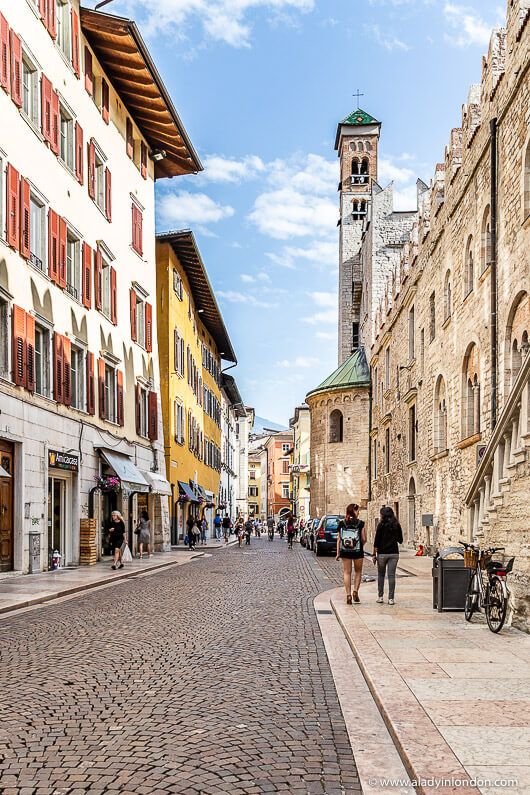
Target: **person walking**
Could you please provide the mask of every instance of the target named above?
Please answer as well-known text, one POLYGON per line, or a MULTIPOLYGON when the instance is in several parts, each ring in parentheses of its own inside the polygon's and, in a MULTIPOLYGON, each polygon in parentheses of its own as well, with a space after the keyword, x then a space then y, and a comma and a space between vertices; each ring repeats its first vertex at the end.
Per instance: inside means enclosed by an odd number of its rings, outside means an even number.
POLYGON ((119 511, 113 511, 111 515, 111 520, 109 529, 110 531, 111 546, 113 553, 114 561, 111 567, 113 570, 120 569, 124 567, 122 560, 122 549, 125 545, 125 525, 123 517, 119 511))
POLYGON ((293 548, 293 540, 296 532, 295 527, 295 522, 292 513, 289 513, 287 520, 287 536, 288 548, 291 549, 293 548))
POLYGON ((143 558, 144 545, 146 548, 146 553, 148 557, 152 557, 151 548, 151 526, 149 516, 147 511, 143 510, 140 515, 137 527, 139 547, 139 559, 143 558))
POLYGON ((241 547, 244 535, 244 528, 243 524, 239 524, 237 525, 236 526, 236 532, 238 540, 238 546, 241 547))
POLYGON ((364 553, 364 546, 366 542, 366 532, 364 522, 358 518, 359 505, 352 503, 347 506, 345 519, 340 521, 338 526, 337 547, 337 560, 341 559, 343 568, 343 578, 346 595, 346 603, 351 604, 360 602, 359 595, 359 590, 361 582, 364 553), (354 567, 354 583, 352 591, 352 562, 354 567))
POLYGON ((245 541, 246 545, 250 545, 252 532, 253 530, 253 525, 252 520, 248 519, 244 526, 245 532, 245 541))
POLYGON ((207 522, 205 518, 203 517, 199 522, 200 537, 200 541, 202 545, 206 545, 207 541, 207 522))
POLYGON ((195 547, 195 536, 194 532, 195 528, 195 518, 191 515, 189 515, 186 521, 187 533, 189 550, 193 550, 195 547))
POLYGON ((216 513, 216 515, 214 519, 214 524, 215 536, 216 540, 220 540, 221 538, 221 533, 222 521, 221 517, 219 513, 216 513))
POLYGON ((401 526, 391 507, 381 507, 380 512, 380 520, 377 526, 373 547, 373 563, 377 564, 378 578, 378 594, 377 603, 383 603, 385 574, 388 579, 388 605, 394 605, 396 574, 396 570, 399 557, 399 544, 403 544, 403 535, 401 526))
POLYGON ((230 531, 232 524, 231 520, 228 514, 226 514, 222 520, 222 524, 224 540, 225 544, 227 544, 229 540, 230 531))

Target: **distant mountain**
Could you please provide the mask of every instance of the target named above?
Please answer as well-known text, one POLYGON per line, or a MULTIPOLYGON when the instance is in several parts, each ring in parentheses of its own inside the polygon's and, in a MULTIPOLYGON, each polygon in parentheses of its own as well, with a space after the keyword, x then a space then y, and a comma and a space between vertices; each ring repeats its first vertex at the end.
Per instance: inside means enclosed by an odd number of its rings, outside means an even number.
POLYGON ((256 415, 252 432, 254 434, 262 434, 269 430, 276 431, 283 431, 288 429, 286 427, 267 419, 257 416, 256 415))

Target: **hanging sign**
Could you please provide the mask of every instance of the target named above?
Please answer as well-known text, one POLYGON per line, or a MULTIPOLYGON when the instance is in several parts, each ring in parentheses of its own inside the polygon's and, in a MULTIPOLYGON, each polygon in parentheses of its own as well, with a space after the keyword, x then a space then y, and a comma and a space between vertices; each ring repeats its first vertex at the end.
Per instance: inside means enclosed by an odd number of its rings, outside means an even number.
POLYGON ((53 468, 77 472, 79 471, 79 456, 54 450, 48 449, 48 466, 53 468))

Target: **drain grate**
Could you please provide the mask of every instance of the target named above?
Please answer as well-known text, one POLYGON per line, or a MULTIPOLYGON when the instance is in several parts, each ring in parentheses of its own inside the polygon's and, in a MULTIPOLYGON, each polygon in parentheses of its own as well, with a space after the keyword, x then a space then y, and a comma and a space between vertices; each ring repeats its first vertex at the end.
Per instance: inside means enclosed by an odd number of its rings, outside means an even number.
POLYGON ((316 610, 316 613, 320 615, 332 615, 333 613, 333 611, 332 610, 324 609, 319 609, 321 610, 316 610))

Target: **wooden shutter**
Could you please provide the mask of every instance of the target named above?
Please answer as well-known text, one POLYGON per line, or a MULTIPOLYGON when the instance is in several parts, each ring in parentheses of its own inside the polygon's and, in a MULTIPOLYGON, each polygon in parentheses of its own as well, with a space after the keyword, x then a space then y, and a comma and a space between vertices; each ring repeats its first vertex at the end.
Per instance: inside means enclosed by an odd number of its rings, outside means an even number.
POLYGON ((105 170, 105 211, 106 217, 109 222, 112 220, 112 187, 111 172, 107 167, 105 170))
POLYGON ((118 425, 123 426, 124 424, 124 397, 123 376, 123 372, 117 369, 116 373, 116 377, 117 413, 117 417, 116 417, 118 425))
POLYGON ((54 336, 53 351, 53 366, 54 388, 54 398, 57 403, 62 403, 64 394, 63 390, 64 384, 63 350, 63 336, 55 332, 54 336))
POLYGON ((92 248, 85 242, 83 242, 82 261, 82 302, 85 307, 89 309, 91 308, 92 283, 92 248))
POLYGON ((76 10, 72 7, 71 12, 71 36, 72 58, 72 65, 74 72, 79 79, 80 75, 80 56, 79 43, 80 39, 79 32, 80 28, 79 23, 79 16, 76 10))
POLYGON ((102 274, 103 266, 102 253, 98 247, 95 254, 94 284, 94 301, 96 310, 101 310, 102 306, 102 274))
POLYGON ((13 381, 15 385, 22 386, 26 386, 26 312, 14 304, 12 309, 13 325, 12 335, 13 341, 13 381))
POLYGON ((10 34, 11 73, 11 96, 14 102, 18 107, 22 107, 22 51, 20 38, 11 29, 10 34))
POLYGON ((9 245, 18 250, 20 234, 20 180, 18 171, 10 164, 7 165, 7 182, 6 186, 7 198, 7 212, 8 216, 6 225, 7 241, 9 245))
POLYGON ((88 191, 90 198, 95 199, 96 168, 95 151, 95 146, 92 140, 88 145, 88 191))
POLYGON ((66 221, 62 218, 59 219, 58 252, 58 283, 61 288, 66 288, 67 280, 67 228, 66 221))
POLYGON ((129 158, 133 160, 134 154, 134 147, 133 128, 131 120, 128 117, 126 120, 126 153, 129 158))
POLYGON ((47 4, 48 0, 38 0, 39 10, 41 18, 46 26, 47 26, 47 4))
POLYGON ((141 145, 141 174, 142 178, 147 179, 147 147, 146 145, 142 140, 141 145))
POLYGON ((138 209, 137 216, 137 230, 138 246, 137 250, 140 255, 144 254, 143 253, 143 215, 142 211, 138 209))
POLYGON ((92 55, 89 49, 85 45, 84 54, 84 60, 85 82, 85 88, 89 95, 93 97, 94 86, 94 82, 92 60, 92 55))
POLYGON ((116 270, 112 267, 110 267, 110 300, 111 322, 115 325, 117 325, 117 287, 116 270))
POLYGON ((135 389, 135 406, 136 428, 136 433, 141 436, 141 388, 139 384, 136 384, 135 389))
POLYGON ((22 178, 20 182, 20 253, 24 258, 29 259, 30 255, 30 187, 29 183, 26 179, 22 178))
POLYGON ((137 250, 137 207, 133 202, 132 207, 132 245, 133 249, 137 250))
POLYGON ((52 138, 52 95, 53 91, 51 81, 42 73, 41 82, 41 123, 43 138, 51 144, 52 138))
POLYGON ((59 283, 59 217, 57 213, 50 208, 48 214, 48 275, 53 282, 59 283))
POLYGON ((0 12, 0 85, 8 94, 10 90, 10 61, 9 38, 9 27, 7 21, 4 16, 0 12))
POLYGON ((51 102, 51 149, 53 153, 57 155, 59 151, 60 123, 59 98, 57 91, 52 91, 51 102))
POLYGON ((94 354, 88 351, 86 361, 86 372, 87 394, 87 412, 91 415, 95 415, 95 386, 94 363, 94 354))
POLYGON ((152 441, 158 440, 158 397, 156 392, 150 391, 148 395, 148 438, 152 441))
POLYGON ((47 0, 47 13, 46 26, 49 33, 52 38, 55 39, 57 35, 56 12, 56 5, 55 0, 47 0))
POLYGON ((103 121, 107 124, 109 123, 109 85, 105 79, 102 79, 101 87, 102 97, 102 103, 101 112, 103 121))
POLYGON ((75 172, 78 183, 83 184, 83 130, 77 121, 75 124, 75 172))
POLYGON ((100 418, 105 419, 106 417, 105 384, 105 363, 104 359, 100 358, 98 360, 98 390, 99 410, 99 414, 100 418))
POLYGON ((152 304, 145 302, 145 347, 148 352, 152 352, 152 304))
POLYGON ((63 337, 63 401, 65 405, 70 406, 71 404, 71 342, 67 337, 63 337))
POLYGON ((130 287, 130 310, 131 332, 131 340, 137 342, 137 314, 136 316, 137 298, 136 293, 134 289, 130 287))
POLYGON ((26 348, 25 352, 26 362, 26 386, 29 391, 33 392, 35 388, 35 317, 26 313, 26 348))

